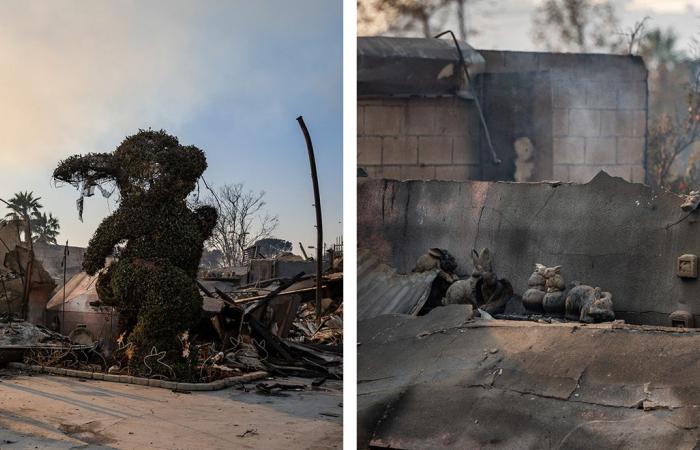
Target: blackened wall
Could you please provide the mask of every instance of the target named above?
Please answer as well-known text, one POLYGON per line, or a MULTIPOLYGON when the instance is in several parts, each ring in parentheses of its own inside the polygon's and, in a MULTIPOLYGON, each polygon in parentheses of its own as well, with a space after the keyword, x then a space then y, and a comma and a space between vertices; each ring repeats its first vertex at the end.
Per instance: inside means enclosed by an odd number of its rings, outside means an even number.
POLYGON ((523 293, 535 264, 560 265, 566 282, 577 280, 612 292, 617 316, 630 322, 669 325, 668 314, 676 310, 690 311, 694 316, 696 325, 700 323, 700 281, 677 278, 675 270, 678 255, 700 253, 699 212, 687 216, 680 208, 683 199, 671 193, 655 194, 646 186, 601 173, 587 184, 567 184, 487 182, 401 181, 360 179, 358 186, 358 245, 375 251, 382 260, 404 272, 411 271, 417 258, 432 247, 446 248, 456 256, 461 274, 471 273, 470 250, 486 247, 491 249, 497 274, 511 280, 517 293, 523 293))

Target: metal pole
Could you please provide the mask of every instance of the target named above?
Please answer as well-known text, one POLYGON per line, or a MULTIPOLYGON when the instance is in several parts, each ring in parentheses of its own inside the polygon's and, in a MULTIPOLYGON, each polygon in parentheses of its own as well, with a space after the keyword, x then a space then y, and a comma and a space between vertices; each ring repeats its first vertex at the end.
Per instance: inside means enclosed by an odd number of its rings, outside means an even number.
POLYGON ((493 146, 489 130, 481 107, 479 99, 474 88, 474 86, 467 68, 467 66, 457 38, 451 30, 447 30, 435 36, 438 39, 446 34, 450 34, 455 45, 458 55, 459 63, 461 66, 468 82, 473 95, 478 114, 485 133, 486 140, 492 156, 492 161, 494 165, 500 165, 502 161, 498 157, 493 146))
POLYGON ((61 334, 64 334, 65 322, 65 313, 66 291, 66 282, 67 274, 66 276, 67 267, 68 243, 68 239, 64 247, 63 268, 63 293, 62 310, 62 314, 60 330, 61 334))
POLYGON ((322 282, 321 278, 322 270, 323 233, 322 228, 322 218, 320 194, 319 189, 316 165, 312 142, 309 133, 302 116, 298 116, 297 120, 303 132, 307 147, 313 185, 316 217, 317 238, 316 253, 316 290, 315 307, 317 323, 320 323, 322 290, 322 282))

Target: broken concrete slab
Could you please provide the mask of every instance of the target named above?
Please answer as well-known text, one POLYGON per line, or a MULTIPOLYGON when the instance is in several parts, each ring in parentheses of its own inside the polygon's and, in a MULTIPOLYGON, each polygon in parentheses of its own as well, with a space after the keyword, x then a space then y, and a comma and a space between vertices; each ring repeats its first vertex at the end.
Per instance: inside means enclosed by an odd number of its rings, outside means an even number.
POLYGON ((401 448, 606 448, 620 446, 627 448, 693 447, 700 436, 700 382, 698 378, 700 333, 646 330, 640 327, 608 324, 586 325, 569 323, 547 324, 494 320, 461 321, 452 306, 436 309, 421 318, 393 314, 358 323, 358 429, 360 446, 401 448))

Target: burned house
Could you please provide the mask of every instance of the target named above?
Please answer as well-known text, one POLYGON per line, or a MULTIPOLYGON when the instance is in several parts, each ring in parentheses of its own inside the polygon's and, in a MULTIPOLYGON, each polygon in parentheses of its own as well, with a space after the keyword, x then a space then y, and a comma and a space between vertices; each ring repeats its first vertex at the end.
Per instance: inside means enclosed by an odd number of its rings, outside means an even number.
POLYGON ((45 307, 56 284, 43 265, 41 259, 31 255, 31 244, 27 241, 24 231, 24 221, 17 219, 5 219, 0 222, 0 266, 1 290, 0 312, 9 315, 22 316, 21 312, 24 307, 22 303, 26 298, 26 317, 28 321, 43 325, 45 321, 45 307))
POLYGON ((454 43, 434 40, 414 48, 416 40, 361 38, 358 43, 358 168, 358 232, 358 445, 362 448, 692 448, 699 442, 697 355, 700 288, 696 272, 699 243, 695 228, 700 214, 684 197, 668 192, 653 192, 644 182, 647 107, 646 70, 640 58, 625 56, 476 51, 461 43, 472 83, 457 78, 446 92, 442 82, 457 70, 446 68, 457 61, 456 54, 438 53, 454 43), (465 283, 486 273, 499 281, 512 298, 520 301, 544 266, 556 270, 557 288, 541 280, 542 296, 557 294, 568 303, 582 283, 610 303, 615 319, 593 324, 561 313, 477 314, 473 304, 449 304, 444 288, 433 308, 424 307, 435 298, 435 283, 445 279, 465 283), (490 249, 488 268, 477 267, 476 250, 490 249), (448 274, 439 257, 449 251, 455 272, 448 274), (395 77, 401 71, 405 86, 379 82, 395 77), (420 266, 434 254, 434 268, 420 266), (495 165, 488 138, 501 162, 495 165))

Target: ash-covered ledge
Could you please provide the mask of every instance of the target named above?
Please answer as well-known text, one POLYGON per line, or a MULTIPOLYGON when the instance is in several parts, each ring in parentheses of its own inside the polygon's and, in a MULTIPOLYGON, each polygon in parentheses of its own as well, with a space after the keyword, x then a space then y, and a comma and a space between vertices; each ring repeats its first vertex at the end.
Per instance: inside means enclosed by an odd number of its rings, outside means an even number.
POLYGON ((176 382, 152 378, 148 378, 77 370, 46 366, 36 365, 32 365, 16 362, 9 362, 8 367, 15 369, 47 374, 95 380, 147 386, 182 391, 212 391, 224 389, 242 383, 263 379, 269 376, 268 372, 260 371, 252 372, 244 375, 229 377, 211 382, 207 383, 190 383, 176 382))
POLYGON ((474 248, 491 248, 498 274, 511 281, 516 293, 522 294, 527 288, 527 280, 535 264, 561 265, 564 278, 568 282, 578 280, 613 293, 616 317, 629 323, 671 326, 670 314, 676 311, 687 311, 696 323, 700 323, 700 284, 697 279, 678 276, 679 257, 700 252, 699 213, 682 211, 683 197, 667 192, 654 192, 646 185, 631 183, 602 171, 587 184, 540 182, 536 183, 424 181, 398 181, 382 179, 358 178, 358 241, 361 246, 372 249, 381 259, 402 273, 410 272, 416 261, 427 249, 435 247, 448 249, 457 259, 459 274, 466 275, 471 271, 470 251, 474 248))

